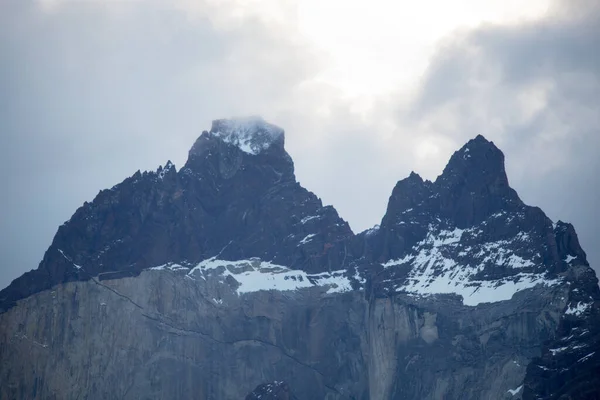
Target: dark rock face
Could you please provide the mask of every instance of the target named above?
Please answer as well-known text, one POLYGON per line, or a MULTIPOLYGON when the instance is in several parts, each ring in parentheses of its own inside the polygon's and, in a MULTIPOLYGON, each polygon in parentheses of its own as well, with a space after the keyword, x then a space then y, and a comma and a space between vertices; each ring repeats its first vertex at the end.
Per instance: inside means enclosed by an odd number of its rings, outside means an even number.
POLYGON ((423 181, 415 172, 395 186, 380 226, 355 236, 336 212, 296 182, 292 160, 284 149, 284 130, 255 118, 218 121, 194 143, 186 163, 179 171, 170 163, 154 172, 139 172, 82 206, 59 230, 38 268, 23 275, 0 293, 0 398, 51 398, 355 399, 597 399, 600 382, 600 289, 571 224, 553 222, 538 208, 525 205, 508 183, 502 151, 480 135, 455 153, 436 182, 423 181))
MULTIPOLYGON (((600 399, 600 312, 598 290, 598 280, 589 268, 580 266, 571 268, 567 273, 572 283, 569 293, 569 304, 559 325, 555 336, 544 345, 541 356, 534 358, 528 366, 524 384, 523 399, 546 399, 550 400, 583 399, 600 399)), ((571 226, 567 224, 558 224, 557 231, 563 234, 574 233, 571 226)), ((569 251, 577 255, 578 246, 574 245, 569 251)), ((565 238, 561 235, 557 235, 557 243, 565 238)), ((576 243, 576 237, 570 239, 576 243)))
POLYGON ((453 155, 440 177, 436 180, 435 185, 439 194, 438 198, 440 213, 443 217, 453 220, 458 227, 462 228, 471 226, 482 222, 491 215, 499 211, 509 212, 517 209, 523 205, 516 193, 509 185, 504 166, 504 155, 493 143, 488 141, 481 135, 470 141, 460 150, 453 155))

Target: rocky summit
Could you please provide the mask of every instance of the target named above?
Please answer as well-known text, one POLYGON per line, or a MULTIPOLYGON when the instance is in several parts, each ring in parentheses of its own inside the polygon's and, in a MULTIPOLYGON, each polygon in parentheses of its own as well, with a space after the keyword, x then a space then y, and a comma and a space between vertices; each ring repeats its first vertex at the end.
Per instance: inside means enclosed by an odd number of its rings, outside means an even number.
POLYGON ((178 170, 171 162, 153 172, 138 172, 84 204, 58 230, 37 269, 23 274, 0 293, 0 399, 307 399, 516 399, 600 399, 600 288, 572 225, 548 218, 541 209, 526 205, 509 185, 502 151, 480 135, 455 152, 441 175, 432 183, 413 173, 395 185, 380 225, 356 235, 338 213, 297 182, 291 157, 286 153, 284 131, 258 117, 218 120, 194 142, 185 165, 178 170))

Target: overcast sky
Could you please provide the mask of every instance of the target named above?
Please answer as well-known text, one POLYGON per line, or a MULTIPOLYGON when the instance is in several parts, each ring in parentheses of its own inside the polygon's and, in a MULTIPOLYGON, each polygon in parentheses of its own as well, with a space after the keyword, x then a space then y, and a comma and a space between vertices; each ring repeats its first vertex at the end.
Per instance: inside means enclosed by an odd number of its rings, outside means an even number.
POLYGON ((357 233, 380 221, 395 182, 413 171, 434 180, 455 150, 480 133, 504 150, 510 182, 527 204, 540 206, 552 219, 573 222, 592 265, 600 268, 600 220, 597 208, 600 201, 600 2, 593 0, 547 1, 468 0, 444 1, 324 0, 231 0, 132 1, 0 0, 0 156, 4 167, 0 213, 0 288, 25 271, 36 268, 59 225, 68 219, 79 205, 139 170, 154 170, 169 159, 181 168, 195 139, 216 118, 257 114, 286 129, 286 148, 295 160, 297 180, 329 204, 333 204, 357 233))

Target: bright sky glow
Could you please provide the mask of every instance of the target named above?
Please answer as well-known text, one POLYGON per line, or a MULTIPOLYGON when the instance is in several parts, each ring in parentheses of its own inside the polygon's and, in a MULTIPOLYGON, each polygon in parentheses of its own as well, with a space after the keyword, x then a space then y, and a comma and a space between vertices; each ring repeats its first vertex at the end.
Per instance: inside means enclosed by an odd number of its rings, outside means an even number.
POLYGON ((388 0, 304 0, 298 4, 298 28, 301 34, 326 53, 330 58, 330 63, 318 78, 340 88, 350 97, 376 95, 400 88, 410 90, 424 71, 437 43, 443 38, 454 31, 487 23, 509 24, 527 19, 539 18, 545 14, 550 2, 546 0, 520 1, 487 1, 469 0, 447 1, 425 0, 419 2, 388 0))
MULTIPOLYGON (((233 29, 245 20, 255 19, 282 30, 294 41, 303 43, 314 48, 323 59, 323 67, 312 83, 324 83, 338 89, 348 99, 360 100, 361 104, 369 103, 370 99, 393 91, 409 94, 414 90, 420 77, 426 69, 430 58, 441 41, 453 32, 473 28, 485 23, 510 24, 543 17, 551 4, 551 0, 532 0, 525 2, 514 0, 456 0, 452 1, 422 0, 418 2, 402 0, 209 0, 201 2, 190 0, 176 0, 175 4, 193 17, 209 18, 216 27, 223 30, 233 29)), ((40 0, 50 12, 69 0, 40 0)), ((139 3, 143 0, 119 0, 112 3, 121 7, 126 3, 139 3)), ((359 105, 356 111, 362 111, 359 105)))

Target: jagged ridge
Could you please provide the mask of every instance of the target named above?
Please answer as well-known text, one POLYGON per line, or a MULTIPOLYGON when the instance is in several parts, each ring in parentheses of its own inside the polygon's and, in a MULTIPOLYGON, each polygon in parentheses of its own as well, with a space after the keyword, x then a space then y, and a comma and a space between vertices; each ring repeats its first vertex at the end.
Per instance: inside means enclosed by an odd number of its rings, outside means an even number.
MULTIPOLYGON (((179 171, 169 162, 155 172, 137 173, 84 205, 60 228, 38 269, 23 275, 0 293, 0 310, 8 314, 5 334, 26 335, 17 327, 29 326, 14 307, 16 300, 34 302, 49 289, 91 291, 85 282, 102 287, 135 307, 134 312, 157 324, 149 331, 210 338, 211 345, 228 346, 261 343, 283 352, 294 363, 283 368, 288 379, 299 366, 312 370, 305 379, 327 380, 301 390, 314 398, 326 393, 340 399, 349 393, 358 398, 482 398, 483 393, 533 398, 552 385, 540 386, 539 382, 553 379, 552 394, 562 391, 575 378, 561 379, 561 368, 547 366, 562 357, 570 366, 575 356, 578 368, 599 364, 595 350, 581 356, 577 342, 565 347, 574 328, 587 329, 597 338, 598 285, 571 224, 554 223, 538 208, 525 205, 507 182, 502 151, 480 135, 454 154, 441 175, 432 183, 413 173, 395 186, 380 227, 355 235, 332 207, 324 207, 319 199, 296 182, 292 160, 284 149, 284 131, 258 118, 215 121, 209 132, 204 131, 191 149, 186 163, 179 171), (472 383, 471 370, 485 369, 486 378, 469 390, 457 379, 443 389, 435 387, 439 379, 426 368, 442 360, 454 360, 438 367, 472 383), (334 334, 308 331, 317 321, 331 321, 334 334), (216 308, 196 321, 195 311, 184 311, 200 306, 216 308), (500 359, 504 364, 500 379, 484 368, 495 368, 500 359), (281 314, 272 313, 272 296, 280 296, 281 314), (227 323, 227 312, 237 307, 244 311, 227 323), (422 386, 403 378, 414 373, 421 378, 422 386), (540 377, 531 364, 554 372, 540 377), (298 331, 315 342, 299 344, 298 331), (510 346, 518 346, 517 356, 509 353, 510 346), (209 333, 195 325, 208 324, 209 333), (369 375, 367 388, 360 378, 369 375), (555 347, 541 346, 546 339, 555 347), (145 282, 140 290, 134 282, 145 282), (343 365, 354 365, 349 372, 343 365)), ((62 312, 81 312, 77 301, 62 312)), ((593 380, 577 384, 583 392, 594 384, 593 380)), ((5 346, 3 357, 13 359, 5 346)), ((159 338, 148 338, 148 346, 159 338)), ((590 350, 598 346, 588 340, 590 350)))

